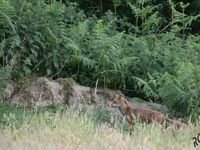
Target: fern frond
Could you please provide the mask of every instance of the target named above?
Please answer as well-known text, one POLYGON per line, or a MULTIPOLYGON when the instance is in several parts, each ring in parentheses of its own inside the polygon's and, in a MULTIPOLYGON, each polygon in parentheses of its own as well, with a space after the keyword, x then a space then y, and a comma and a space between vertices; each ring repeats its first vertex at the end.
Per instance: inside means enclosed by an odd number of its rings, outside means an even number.
POLYGON ((117 70, 120 70, 128 68, 129 66, 133 64, 138 62, 139 60, 139 58, 137 57, 125 57, 121 59, 114 64, 114 68, 117 70))
POLYGON ((82 67, 87 67, 91 69, 91 68, 95 68, 94 67, 96 63, 96 62, 90 59, 85 56, 81 55, 79 55, 75 57, 76 60, 84 66, 82 67))
POLYGON ((138 77, 133 76, 132 79, 134 79, 136 81, 137 85, 139 88, 140 89, 147 95, 145 96, 152 96, 156 97, 157 95, 149 85, 147 82, 142 79, 138 77))
POLYGON ((14 9, 10 3, 9 1, 5 0, 0 0, 0 24, 4 26, 8 24, 12 29, 15 34, 16 32, 14 22, 15 21, 11 18, 17 17, 16 16, 14 9))
POLYGON ((74 26, 71 30, 72 33, 76 33, 77 37, 76 35, 76 38, 80 38, 80 36, 83 37, 87 35, 88 33, 89 27, 88 23, 90 22, 87 20, 86 20, 82 22, 79 22, 77 26, 74 26))

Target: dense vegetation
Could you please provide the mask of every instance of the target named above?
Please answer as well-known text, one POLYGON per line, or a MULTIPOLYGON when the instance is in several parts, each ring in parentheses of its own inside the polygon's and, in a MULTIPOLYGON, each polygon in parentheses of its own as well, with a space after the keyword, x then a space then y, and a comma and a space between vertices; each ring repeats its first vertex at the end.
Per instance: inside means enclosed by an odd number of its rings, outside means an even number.
POLYGON ((200 52, 200 30, 198 29, 200 24, 200 1, 194 1, 190 4, 189 1, 169 0, 165 1, 149 0, 109 0, 105 2, 101 0, 65 0, 61 1, 47 0, 0 0, 0 70, 1 90, 8 80, 18 80, 25 76, 33 75, 40 76, 48 76, 54 79, 60 77, 72 77, 81 84, 85 85, 94 86, 98 78, 99 86, 115 89, 120 89, 129 96, 136 96, 160 102, 167 105, 175 115, 183 117, 190 117, 195 118, 200 115, 200 64, 199 60, 200 52))

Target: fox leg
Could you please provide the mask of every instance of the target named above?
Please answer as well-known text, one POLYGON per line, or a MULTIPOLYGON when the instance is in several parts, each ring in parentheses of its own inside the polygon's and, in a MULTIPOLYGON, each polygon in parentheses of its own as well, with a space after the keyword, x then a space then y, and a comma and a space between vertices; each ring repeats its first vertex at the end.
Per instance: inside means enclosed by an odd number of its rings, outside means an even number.
POLYGON ((134 129, 134 124, 132 116, 126 115, 126 120, 128 121, 129 125, 129 134, 131 135, 134 129))
POLYGON ((165 127, 163 124, 158 124, 159 127, 162 133, 164 132, 166 128, 165 127))
POLYGON ((132 135, 132 133, 134 130, 134 125, 132 123, 129 127, 129 134, 132 135))

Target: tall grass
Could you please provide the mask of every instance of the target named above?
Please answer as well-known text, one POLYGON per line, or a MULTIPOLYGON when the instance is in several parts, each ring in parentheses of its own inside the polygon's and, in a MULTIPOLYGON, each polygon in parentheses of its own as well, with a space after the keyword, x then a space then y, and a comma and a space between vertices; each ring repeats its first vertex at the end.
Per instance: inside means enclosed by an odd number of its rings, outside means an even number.
POLYGON ((15 108, 13 106, 3 105, 8 109, 1 109, 0 132, 0 149, 12 150, 31 149, 43 150, 48 149, 53 150, 57 149, 78 150, 103 149, 128 150, 132 149, 141 150, 151 150, 168 149, 172 150, 175 149, 180 150, 194 149, 192 137, 196 136, 200 130, 192 125, 191 125, 184 129, 174 129, 163 131, 155 124, 148 125, 140 124, 136 124, 136 128, 131 136, 127 132, 123 132, 119 126, 112 127, 107 123, 100 124, 94 120, 92 116, 93 112, 87 113, 80 113, 80 110, 76 111, 72 111, 68 109, 65 109, 63 105, 54 107, 42 108, 37 109, 23 108, 23 112, 21 107, 15 108), (7 121, 5 125, 5 120, 7 121))

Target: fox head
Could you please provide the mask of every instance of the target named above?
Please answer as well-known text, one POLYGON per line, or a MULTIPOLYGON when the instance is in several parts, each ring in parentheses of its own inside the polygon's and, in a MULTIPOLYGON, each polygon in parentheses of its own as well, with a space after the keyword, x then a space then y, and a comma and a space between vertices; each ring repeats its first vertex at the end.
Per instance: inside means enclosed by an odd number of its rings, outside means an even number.
POLYGON ((122 96, 117 94, 117 96, 116 94, 112 101, 110 105, 110 106, 115 107, 119 107, 124 108, 128 106, 128 101, 122 96))

